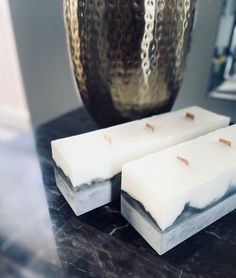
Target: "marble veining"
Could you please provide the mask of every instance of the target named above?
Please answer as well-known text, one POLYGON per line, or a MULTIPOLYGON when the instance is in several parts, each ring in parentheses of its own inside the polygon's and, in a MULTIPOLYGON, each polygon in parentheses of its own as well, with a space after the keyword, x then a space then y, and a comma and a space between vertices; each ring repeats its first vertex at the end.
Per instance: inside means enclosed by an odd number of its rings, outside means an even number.
MULTIPOLYGON (((77 186, 73 186, 71 182, 69 177, 65 175, 65 174, 62 169, 58 166, 57 166, 55 162, 53 160, 53 164, 55 171, 57 171, 59 175, 63 178, 69 188, 74 192, 85 191, 92 187, 98 187, 104 183, 104 182, 108 182, 115 183, 120 187, 120 181, 121 175, 120 173, 114 176, 110 179, 95 178, 93 179, 88 183, 84 183, 77 186)), ((115 198, 112 199, 118 199, 118 196, 115 198)), ((121 188, 118 188, 118 192, 120 189, 121 188)))
MULTIPOLYGON (((198 208, 191 206, 189 202, 184 205, 184 209, 181 212, 176 218, 175 221, 164 231, 166 232, 172 229, 182 223, 186 221, 190 218, 195 214, 198 214, 206 211, 211 208, 215 206, 224 200, 235 194, 236 194, 236 185, 229 185, 228 189, 223 196, 213 201, 204 207, 200 208, 198 208)), ((130 203, 139 211, 141 210, 147 220, 148 221, 154 223, 157 229, 161 232, 161 230, 157 222, 153 217, 149 211, 147 211, 141 202, 135 199, 126 192, 123 190, 121 190, 121 193, 126 200, 130 203)))
MULTIPOLYGON (((196 208, 189 205, 189 203, 186 203, 183 210, 179 216, 176 219, 173 224, 169 226, 166 230, 162 231, 159 226, 155 219, 152 216, 150 212, 146 211, 146 210, 142 203, 141 203, 133 198, 126 192, 122 190, 121 193, 124 199, 134 207, 137 211, 141 211, 142 214, 147 221, 154 224, 155 225, 157 230, 161 233, 170 231, 193 217, 197 214, 200 214, 214 207, 223 201, 236 194, 236 190, 233 186, 229 188, 229 189, 222 197, 203 208, 196 208)), ((208 234, 214 234, 214 232, 210 233, 208 234)), ((221 239, 219 236, 217 237, 221 239)), ((217 236, 216 233, 215 236, 217 236)))
POLYGON ((175 222, 178 216, 182 215, 184 211, 188 210, 203 211, 220 200, 231 191, 235 191, 236 179, 235 173, 236 163, 235 157, 236 153, 234 142, 236 130, 236 125, 235 125, 215 131, 187 142, 165 150, 128 163, 123 165, 122 174, 122 189, 135 199, 142 203, 146 210, 149 211, 163 232, 175 222), (232 146, 230 147, 219 142, 219 138, 227 138, 232 146), (188 165, 184 164, 177 159, 179 154, 188 159, 188 165))
POLYGON ((45 174, 48 173, 43 179, 47 181, 52 179, 45 188, 50 188, 54 191, 48 193, 48 205, 52 207, 51 215, 51 219, 58 223, 55 227, 56 234, 55 238, 59 248, 59 255, 65 274, 86 277, 86 274, 81 274, 81 270, 76 269, 74 266, 86 265, 88 277, 92 275, 90 269, 95 267, 85 261, 87 256, 97 266, 99 270, 97 274, 104 277, 108 276, 107 273, 112 273, 112 277, 120 277, 119 275, 126 277, 179 277, 181 272, 181 277, 211 277, 212 272, 215 277, 228 277, 236 273, 236 268, 233 257, 236 250, 236 246, 232 242, 236 243, 236 239, 233 230, 236 235, 236 212, 231 213, 207 228, 206 231, 217 231, 218 236, 226 238, 224 242, 216 237, 202 231, 166 254, 160 257, 130 225, 123 227, 128 223, 120 214, 120 202, 116 201, 102 207, 96 209, 79 217, 75 217, 68 204, 59 209, 62 204, 59 199, 65 200, 62 196, 59 197, 52 192, 58 192, 53 176, 53 165, 51 160, 50 145, 51 140, 96 129, 96 125, 92 122, 86 112, 81 109, 42 126, 36 132, 36 139, 39 156, 47 160, 49 164, 43 163, 41 166, 45 174), (88 250, 86 246, 93 244, 95 249, 98 240, 105 250, 99 255, 103 258, 103 269, 97 263, 97 251, 88 250), (111 235, 110 234, 114 228, 124 226, 111 235), (83 234, 77 231, 78 227, 83 231, 83 234), (104 252, 109 254, 107 259, 104 252), (57 216, 59 211, 62 217, 57 216), (78 245, 82 248, 78 251, 78 245), (112 265, 109 259, 113 259, 112 265), (42 139, 38 140, 38 136, 42 139), (54 220, 58 218, 58 222, 54 220))
POLYGON ((94 179, 89 183, 85 183, 75 187, 72 184, 69 177, 65 175, 65 174, 61 168, 57 167, 54 162, 54 169, 56 182, 57 186, 62 194, 65 198, 77 216, 81 215, 105 204, 109 203, 113 200, 119 199, 120 195, 121 179, 121 175, 119 174, 110 179, 104 180, 100 178, 94 179))
MULTIPOLYGON (((7 226, 8 220, 3 216, 7 212, 13 212, 12 204, 4 208, 0 206, 1 225, 0 234, 0 277, 6 277, 10 268, 13 274, 11 277, 114 277, 155 277, 180 277, 184 278, 195 277, 236 277, 235 255, 236 251, 236 212, 234 211, 208 227, 172 250, 160 257, 120 214, 120 202, 116 201, 96 209, 77 218, 56 186, 54 175, 53 162, 51 158, 50 141, 56 139, 93 130, 98 128, 83 108, 63 116, 58 118, 40 127, 35 130, 35 141, 37 148, 37 153, 32 154, 39 159, 41 168, 39 172, 43 176, 38 178, 34 177, 34 183, 45 192, 44 201, 40 200, 43 210, 49 212, 48 218, 48 225, 44 222, 37 219, 34 225, 30 228, 25 218, 25 213, 22 209, 22 217, 18 217, 19 224, 22 228, 17 235, 19 240, 24 230, 27 236, 33 233, 35 242, 42 235, 38 233, 36 238, 35 233, 39 227, 44 227, 48 233, 52 230, 53 238, 50 238, 50 242, 54 242, 56 248, 48 252, 49 242, 45 239, 41 244, 41 257, 37 251, 31 253, 21 245, 17 244, 17 240, 12 241, 9 235, 3 237, 3 228, 7 226), (2 247, 6 241, 10 242, 10 247, 4 252, 2 247), (56 257, 59 258, 46 265, 45 261, 56 257)), ((22 157, 17 157, 16 145, 21 145, 29 141, 33 144, 32 136, 25 135, 8 146, 0 147, 0 169, 6 169, 6 160, 14 148, 13 164, 19 168, 22 163, 22 157)), ((19 192, 19 178, 12 185, 4 188, 13 196, 19 192)), ((20 206, 26 206, 28 202, 28 188, 21 187, 20 191, 25 200, 21 202, 20 206)), ((0 205, 5 200, 9 202, 9 195, 0 194, 0 205)), ((8 176, 2 175, 2 181, 7 181, 8 176)), ((26 171, 27 177, 33 171, 26 171)), ((14 215, 19 211, 14 209, 14 215)), ((13 168, 10 173, 13 175, 13 168)))

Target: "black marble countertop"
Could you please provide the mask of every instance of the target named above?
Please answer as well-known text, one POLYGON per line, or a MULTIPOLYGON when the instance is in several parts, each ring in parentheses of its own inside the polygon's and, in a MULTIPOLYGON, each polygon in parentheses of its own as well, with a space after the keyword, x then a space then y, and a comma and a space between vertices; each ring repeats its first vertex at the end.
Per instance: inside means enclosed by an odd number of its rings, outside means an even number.
POLYGON ((56 187, 51 156, 50 144, 51 140, 94 130, 98 128, 84 110, 80 109, 61 117, 41 126, 32 134, 25 134, 6 145, 0 147, 0 170, 2 179, 0 185, 0 277, 121 277, 232 277, 236 277, 236 265, 235 261, 236 249, 236 211, 231 213, 160 257, 127 222, 121 215, 118 201, 102 207, 78 217, 76 217, 56 187))

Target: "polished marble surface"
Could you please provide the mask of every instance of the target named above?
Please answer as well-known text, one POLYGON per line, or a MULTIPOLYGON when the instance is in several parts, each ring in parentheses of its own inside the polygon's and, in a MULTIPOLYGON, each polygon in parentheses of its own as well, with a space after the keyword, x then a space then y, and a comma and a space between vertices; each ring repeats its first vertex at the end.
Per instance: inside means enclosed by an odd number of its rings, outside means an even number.
POLYGON ((119 202, 115 202, 78 217, 76 217, 56 187, 51 156, 50 141, 59 138, 93 130, 97 128, 84 110, 80 109, 50 122, 40 127, 32 134, 25 134, 6 144, 0 146, 0 172, 1 176, 0 187, 0 277, 236 277, 236 271, 235 257, 236 251, 236 211, 231 213, 162 256, 158 256, 154 251, 126 221, 120 214, 119 202))

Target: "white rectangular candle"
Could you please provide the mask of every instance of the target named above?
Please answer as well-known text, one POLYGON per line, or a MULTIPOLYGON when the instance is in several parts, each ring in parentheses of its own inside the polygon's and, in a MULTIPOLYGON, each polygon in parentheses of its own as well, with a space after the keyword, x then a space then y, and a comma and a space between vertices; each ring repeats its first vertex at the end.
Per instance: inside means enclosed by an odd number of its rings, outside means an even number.
POLYGON ((123 165, 122 170, 122 198, 121 207, 122 213, 160 255, 177 244, 183 235, 185 239, 214 221, 236 207, 235 198, 233 202, 227 203, 225 199, 233 195, 236 191, 236 125, 234 125, 208 134, 184 143, 150 155, 123 165), (165 240, 165 233, 170 235, 165 240), (194 220, 194 215, 197 217, 198 221, 194 220), (186 225, 180 225, 183 220, 186 225), (225 202, 223 206, 220 201, 225 202), (167 240, 171 242, 164 242, 167 240))
POLYGON ((105 204, 119 197, 120 189, 119 181, 117 180, 116 184, 110 180, 120 173, 123 163, 139 158, 155 151, 161 150, 174 145, 191 139, 206 133, 228 125, 229 123, 229 118, 211 112, 198 107, 190 107, 181 110, 152 117, 116 126, 62 139, 56 140, 52 142, 52 153, 53 159, 58 168, 56 175, 59 187, 77 215, 81 214, 92 209, 105 204), (67 183, 70 185, 68 188, 67 183))

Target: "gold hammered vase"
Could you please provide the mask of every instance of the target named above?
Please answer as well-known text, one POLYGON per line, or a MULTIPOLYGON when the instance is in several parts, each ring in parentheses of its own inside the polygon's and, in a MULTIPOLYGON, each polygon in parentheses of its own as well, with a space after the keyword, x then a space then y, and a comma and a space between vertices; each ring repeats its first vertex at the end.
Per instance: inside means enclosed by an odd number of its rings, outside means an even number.
POLYGON ((87 109, 97 123, 101 126, 107 126, 152 115, 169 111, 175 100, 181 84, 183 68, 189 48, 195 9, 195 0, 64 0, 65 18, 74 72, 80 94, 87 109))

